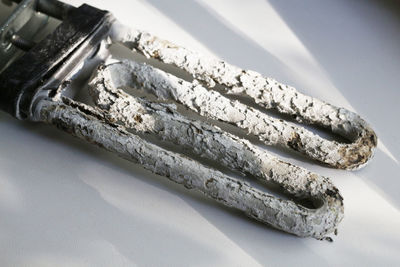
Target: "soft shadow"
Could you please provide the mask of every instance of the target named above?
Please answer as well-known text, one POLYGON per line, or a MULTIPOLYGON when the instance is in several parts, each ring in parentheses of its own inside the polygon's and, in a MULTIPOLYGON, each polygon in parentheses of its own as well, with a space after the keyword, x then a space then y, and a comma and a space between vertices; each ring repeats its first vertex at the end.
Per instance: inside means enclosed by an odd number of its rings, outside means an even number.
POLYGON ((374 157, 369 165, 358 171, 358 175, 364 179, 371 182, 378 187, 378 193, 383 197, 391 204, 395 206, 400 212, 400 200, 399 187, 400 183, 399 178, 399 173, 400 169, 399 165, 395 162, 387 155, 380 149, 377 149, 375 153, 374 157))
MULTIPOLYGON (((341 0, 332 2, 315 0, 309 0, 305 6, 303 2, 269 0, 270 3, 323 68, 336 88, 340 91, 358 113, 370 123, 376 132, 381 142, 385 145, 398 161, 400 157, 400 144, 398 140, 400 107, 398 103, 400 99, 400 91, 398 87, 398 81, 400 74, 400 54, 398 50, 400 43, 400 2, 387 0, 381 1, 353 1, 341 0)), ((400 197, 396 189, 399 182, 398 174, 400 170, 399 164, 386 155, 381 150, 377 150, 375 158, 365 170, 361 170, 361 175, 375 184, 384 192, 389 201, 400 207, 400 197)))

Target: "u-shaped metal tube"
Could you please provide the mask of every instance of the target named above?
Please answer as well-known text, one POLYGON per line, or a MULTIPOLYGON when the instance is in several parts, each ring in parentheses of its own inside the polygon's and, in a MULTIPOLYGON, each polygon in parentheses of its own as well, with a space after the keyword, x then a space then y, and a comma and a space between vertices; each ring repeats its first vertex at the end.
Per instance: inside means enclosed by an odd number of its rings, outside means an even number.
POLYGON ((148 65, 127 60, 100 65, 93 76, 89 88, 95 108, 58 94, 51 99, 42 99, 37 106, 34 119, 54 125, 80 138, 100 146, 190 189, 195 189, 225 205, 242 211, 250 217, 292 234, 304 237, 323 238, 335 230, 343 217, 343 199, 338 190, 327 178, 283 161, 254 146, 249 142, 205 122, 188 118, 178 112, 174 105, 157 102, 127 94, 122 88, 127 87, 142 88, 162 99, 173 100, 205 117, 230 123, 256 136, 265 143, 281 145, 300 152, 314 159, 338 168, 349 169, 359 168, 370 159, 376 146, 376 135, 364 120, 354 113, 300 93, 293 88, 279 83, 252 71, 246 71, 216 59, 208 58, 145 33, 115 24, 109 40, 118 42, 147 56, 175 66, 190 73, 195 81, 186 81, 164 71, 148 65), (167 150, 140 137, 148 134, 155 135, 159 138, 209 160, 216 161, 227 168, 251 175, 264 182, 271 182, 280 186, 284 192, 295 198, 306 198, 320 201, 321 205, 314 208, 308 208, 294 201, 280 198, 252 187, 247 183, 234 178, 181 154, 167 150), (322 126, 350 140, 350 145, 327 140, 297 125, 270 117, 261 111, 229 98, 225 94, 234 94, 248 97, 264 108, 273 108, 282 113, 295 116, 298 121, 322 126), (223 94, 212 89, 217 83, 225 88, 223 94))
POLYGON ((270 78, 266 78, 257 72, 240 69, 216 58, 205 57, 200 54, 158 38, 146 32, 128 28, 119 29, 119 33, 114 39, 149 58, 154 58, 164 63, 173 65, 191 74, 196 81, 188 82, 149 66, 132 63, 124 62, 127 69, 136 73, 135 81, 137 85, 142 87, 163 98, 172 99, 205 116, 230 123, 256 136, 266 144, 277 144, 295 150, 313 159, 336 168, 352 170, 364 166, 373 155, 374 150, 377 145, 377 138, 375 133, 372 129, 360 116, 346 109, 337 107, 315 98, 300 93, 293 88, 278 82, 270 78), (221 85, 225 94, 232 94, 248 97, 261 107, 267 109, 275 109, 281 113, 292 116, 299 122, 321 126, 347 139, 351 143, 343 143, 327 140, 299 126, 272 117, 258 110, 244 105, 238 101, 234 101, 213 90, 209 91, 205 87, 213 88, 216 84, 221 85), (217 101, 224 110, 223 112, 215 106, 209 107, 217 101))

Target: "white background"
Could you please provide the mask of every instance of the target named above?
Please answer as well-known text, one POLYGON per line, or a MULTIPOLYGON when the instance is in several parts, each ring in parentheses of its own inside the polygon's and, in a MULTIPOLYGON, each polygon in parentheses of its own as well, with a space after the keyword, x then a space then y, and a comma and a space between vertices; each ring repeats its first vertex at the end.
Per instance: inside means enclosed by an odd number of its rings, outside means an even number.
MULTIPOLYGON (((340 225, 339 234, 332 243, 299 238, 266 227, 170 182, 162 177, 155 176, 113 155, 45 125, 17 121, 5 113, 0 114, 0 266, 7 266, 225 266, 294 265, 298 266, 345 265, 373 266, 400 265, 400 144, 399 140, 400 92, 400 4, 395 1, 371 0, 360 1, 338 0, 333 1, 225 0, 190 1, 186 0, 120 0, 106 1, 86 0, 92 5, 110 10, 124 23, 150 31, 164 38, 202 52, 220 57, 236 65, 255 70, 296 87, 300 91, 357 112, 371 124, 379 136, 379 144, 375 157, 366 168, 355 172, 341 171, 322 167, 300 157, 273 150, 290 161, 332 178, 345 198, 345 218, 340 225)), ((66 1, 78 6, 84 1, 66 1)))

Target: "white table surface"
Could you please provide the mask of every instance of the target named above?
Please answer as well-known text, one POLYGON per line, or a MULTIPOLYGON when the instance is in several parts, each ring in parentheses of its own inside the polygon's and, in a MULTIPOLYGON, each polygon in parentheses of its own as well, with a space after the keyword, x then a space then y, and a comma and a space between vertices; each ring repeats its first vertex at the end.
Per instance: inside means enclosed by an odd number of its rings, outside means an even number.
MULTIPOLYGON (((76 139, 49 126, 18 121, 4 113, 0 112, 0 266, 261 266, 322 266, 400 266, 400 143, 399 139, 400 123, 400 2, 379 0, 351 1, 346 0, 326 1, 205 0, 201 1, 175 0, 115 0, 111 1, 87 0, 89 4, 110 10, 124 23, 150 31, 162 37, 204 53, 218 56, 236 65, 255 70, 296 87, 300 91, 357 112, 373 126, 379 138, 379 145, 375 157, 367 167, 355 172, 342 171, 322 167, 312 162, 274 150, 287 160, 332 178, 345 198, 345 217, 339 228, 339 234, 332 243, 299 238, 268 228, 185 189, 100 149, 76 139)), ((85 1, 80 0, 66 1, 77 6, 85 1)))

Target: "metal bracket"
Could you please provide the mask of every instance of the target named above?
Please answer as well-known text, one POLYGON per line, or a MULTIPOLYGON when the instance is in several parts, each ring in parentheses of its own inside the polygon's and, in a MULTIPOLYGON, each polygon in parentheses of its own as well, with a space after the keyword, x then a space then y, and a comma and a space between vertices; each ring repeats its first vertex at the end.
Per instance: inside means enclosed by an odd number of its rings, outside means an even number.
POLYGON ((34 14, 34 12, 52 10, 47 14, 63 20, 56 30, 31 48, 27 46, 27 52, 11 63, 7 63, 7 68, 0 73, 0 109, 5 111, 19 119, 29 118, 32 114, 32 107, 36 97, 49 95, 50 91, 56 89, 77 66, 86 59, 97 46, 107 35, 114 20, 110 13, 84 4, 78 8, 56 1, 43 1, 25 0, 19 4, 16 10, 6 22, 3 27, 5 46, 9 47, 13 40, 7 32, 15 26, 21 26, 28 21, 24 18, 24 14, 34 14))
POLYGON ((0 72, 14 59, 22 53, 18 48, 28 49, 27 44, 31 44, 33 39, 40 29, 44 27, 48 20, 48 16, 42 13, 36 12, 37 1, 33 0, 23 0, 18 6, 11 15, 0 27, 0 72))

